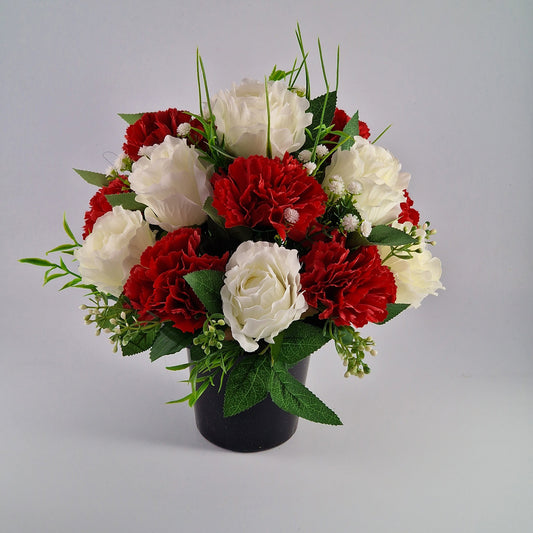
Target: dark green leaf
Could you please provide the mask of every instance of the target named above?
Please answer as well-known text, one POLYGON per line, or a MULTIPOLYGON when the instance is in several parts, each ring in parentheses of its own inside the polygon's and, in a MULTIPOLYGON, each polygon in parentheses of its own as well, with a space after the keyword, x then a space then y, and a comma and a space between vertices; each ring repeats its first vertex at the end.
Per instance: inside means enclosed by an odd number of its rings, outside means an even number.
POLYGON ((209 196, 204 204, 203 209, 212 220, 219 226, 223 228, 225 227, 225 221, 223 217, 219 215, 217 210, 212 206, 213 198, 209 196))
POLYGON ((327 343, 330 339, 323 335, 322 328, 314 326, 302 321, 295 321, 283 333, 283 338, 277 355, 274 359, 284 362, 291 366, 313 353, 327 343))
POLYGON ((101 173, 92 172, 87 170, 73 169, 76 173, 82 177, 85 181, 92 185, 96 186, 101 187, 105 186, 109 184, 109 182, 106 175, 101 173))
POLYGON ((144 113, 140 113, 130 114, 119 113, 118 115, 130 125, 134 124, 138 120, 144 115, 144 113))
POLYGON ((287 366, 279 362, 275 362, 271 375, 270 394, 274 403, 287 412, 315 422, 333 425, 342 425, 342 423, 336 414, 329 408, 308 389, 288 372, 287 366))
POLYGON ((152 345, 158 333, 158 328, 151 328, 147 330, 140 330, 134 337, 129 340, 127 345, 121 347, 123 356, 128 356, 143 352, 149 349, 152 345))
POLYGON ((391 304, 387 304, 387 311, 388 313, 386 319, 379 323, 377 324, 384 324, 390 320, 395 317, 410 306, 410 304, 397 303, 393 303, 391 304))
POLYGON ((128 192, 126 193, 122 193, 106 195, 106 198, 112 207, 121 206, 125 209, 132 210, 143 210, 147 207, 144 204, 140 203, 135 200, 136 194, 135 192, 128 192))
POLYGON ((173 326, 173 323, 165 323, 160 329, 151 349, 150 354, 151 361, 154 361, 166 355, 176 353, 189 346, 192 344, 193 334, 184 332, 173 326))
POLYGON ((373 227, 368 239, 371 244, 393 246, 399 246, 409 244, 415 244, 417 241, 412 237, 403 231, 386 225, 379 225, 373 227))
POLYGON ((350 149, 353 145, 355 141, 354 141, 353 137, 359 135, 359 127, 358 110, 351 118, 348 122, 344 128, 343 132, 349 136, 350 138, 343 143, 341 147, 342 150, 346 150, 350 149))
POLYGON ((229 374, 227 379, 223 410, 224 417, 233 416, 252 407, 264 399, 265 399, 268 393, 268 387, 270 380, 271 369, 269 357, 262 355, 245 355, 240 362, 235 365, 229 374))
POLYGON ((209 270, 201 270, 188 273, 184 277, 185 281, 189 284, 198 298, 203 303, 209 314, 222 313, 222 305, 220 291, 224 283, 224 273, 219 271, 209 270))
POLYGON ((55 264, 43 259, 37 258, 23 258, 18 260, 20 261, 18 262, 30 264, 37 266, 46 266, 44 267, 56 266, 55 264))
MULTIPOLYGON (((330 126, 332 123, 336 106, 336 102, 337 98, 336 91, 331 91, 331 92, 321 95, 310 101, 310 108, 306 111, 313 114, 313 118, 311 126, 309 128, 313 137, 316 133, 316 128, 320 126, 321 123, 326 126, 330 126), (324 112, 323 120, 322 117, 322 113, 324 112)), ((308 139, 305 144, 304 148, 308 148, 314 144, 314 136, 313 139, 308 139)))

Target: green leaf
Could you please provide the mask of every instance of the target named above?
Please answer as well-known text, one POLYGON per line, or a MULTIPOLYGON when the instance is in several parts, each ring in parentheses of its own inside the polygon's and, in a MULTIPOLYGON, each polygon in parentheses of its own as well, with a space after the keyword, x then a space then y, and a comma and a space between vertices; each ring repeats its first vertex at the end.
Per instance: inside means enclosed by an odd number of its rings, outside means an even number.
POLYGON ((183 332, 177 328, 172 325, 172 323, 168 322, 161 327, 150 351, 150 359, 152 362, 166 355, 176 353, 189 346, 192 344, 193 337, 192 333, 183 332))
POLYGON ((66 218, 66 214, 64 212, 63 221, 63 226, 64 230, 71 240, 77 245, 79 245, 68 223, 66 218))
POLYGON ((126 114, 122 113, 118 113, 118 115, 130 125, 131 125, 138 121, 145 113, 126 114))
POLYGON ((372 231, 368 237, 368 240, 371 244, 393 246, 399 246, 409 244, 415 244, 417 241, 412 237, 403 231, 386 225, 378 225, 373 227, 372 231))
POLYGON ((225 219, 219 215, 215 207, 212 206, 213 198, 208 196, 204 204, 203 209, 210 218, 220 227, 225 228, 225 219))
POLYGON ((330 339, 323 335, 323 329, 301 321, 295 321, 283 333, 283 339, 276 357, 273 358, 291 366, 308 356, 326 344, 330 339))
MULTIPOLYGON (((317 126, 318 128, 322 122, 325 126, 330 126, 333 120, 337 98, 336 91, 331 91, 331 92, 321 95, 312 100, 311 100, 309 108, 307 111, 313 114, 313 120, 311 125, 309 128, 312 135, 315 135, 317 126), (323 109, 324 109, 324 116, 322 121, 321 121, 323 109), (327 96, 327 102, 325 101, 327 96)), ((307 148, 313 145, 314 139, 308 139, 305 146, 307 148)))
POLYGON ((275 362, 271 375, 270 392, 271 397, 274 403, 287 412, 309 420, 315 422, 332 425, 343 425, 337 415, 300 382, 290 374, 287 368, 283 363, 275 362))
POLYGON ((88 183, 100 187, 106 186, 109 183, 106 174, 98 173, 86 170, 76 169, 72 169, 88 183))
POLYGON ((63 252, 72 250, 72 249, 77 247, 77 245, 75 244, 63 244, 65 245, 60 245, 46 252, 46 255, 57 252, 63 252))
POLYGON ((124 356, 129 356, 146 351, 151 347, 155 339, 158 334, 158 328, 151 328, 147 330, 139 330, 137 334, 128 340, 128 342, 125 346, 121 346, 122 354, 124 356))
POLYGON ((344 127, 343 132, 348 135, 349 139, 344 142, 341 147, 342 150, 347 150, 351 148, 355 142, 353 137, 359 135, 359 125, 358 110, 355 113, 344 127))
POLYGON ((113 194, 106 195, 106 198, 112 207, 121 206, 125 209, 132 210, 143 210, 147 207, 144 204, 140 203, 135 200, 136 194, 135 192, 129 192, 125 193, 121 193, 113 194))
POLYGON ((384 324, 389 321, 395 317, 410 306, 410 304, 396 303, 388 303, 387 306, 387 311, 388 313, 386 319, 378 323, 380 325, 384 324))
POLYGON ((56 266, 55 264, 43 259, 37 258, 23 258, 18 260, 20 261, 18 262, 30 264, 37 266, 52 267, 56 266))
POLYGON ((268 393, 268 387, 270 380, 271 369, 269 357, 262 355, 245 355, 240 362, 235 365, 229 374, 227 379, 223 410, 224 417, 232 416, 244 411, 252 407, 266 398, 268 393))
POLYGON ((219 271, 209 270, 199 270, 187 274, 183 277, 210 314, 222 313, 222 305, 220 291, 224 283, 224 273, 219 271))

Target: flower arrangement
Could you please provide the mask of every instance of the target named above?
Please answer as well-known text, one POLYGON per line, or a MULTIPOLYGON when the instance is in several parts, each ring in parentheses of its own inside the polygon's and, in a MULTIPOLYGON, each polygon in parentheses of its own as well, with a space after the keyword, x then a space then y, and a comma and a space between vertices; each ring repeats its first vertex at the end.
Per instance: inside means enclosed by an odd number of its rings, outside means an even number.
POLYGON ((198 114, 178 109, 119 115, 128 123, 121 156, 105 173, 75 170, 85 181, 98 187, 86 211, 82 243, 77 240, 65 219, 64 228, 71 241, 47 252, 61 254, 58 262, 31 257, 20 261, 45 267, 44 284, 59 278, 69 279, 61 288, 76 287, 88 290, 85 322, 108 334, 115 350, 127 356, 149 350, 152 361, 189 347, 190 361, 169 370, 189 370, 190 393, 180 400, 193 405, 208 386, 220 386, 225 378, 224 416, 234 416, 268 397, 283 410, 320 423, 341 424, 336 414, 289 373, 290 368, 332 340, 345 368, 345 376, 363 376, 371 371, 364 356, 376 354, 373 338, 360 335, 359 328, 368 323, 384 323, 409 307, 418 307, 424 297, 441 289, 441 262, 430 253, 433 231, 428 222, 421 224, 408 192, 410 175, 402 171, 398 159, 371 139, 369 128, 355 112, 351 117, 337 106, 337 87, 331 90, 318 43, 326 91, 312 99, 306 53, 298 27, 297 36, 302 57, 287 71, 276 68, 262 81, 246 80, 211 97, 202 60, 197 54, 197 72, 200 107, 198 114), (79 272, 74 272, 61 257, 76 260, 79 272), (296 85, 300 77, 306 78, 303 87, 296 85))

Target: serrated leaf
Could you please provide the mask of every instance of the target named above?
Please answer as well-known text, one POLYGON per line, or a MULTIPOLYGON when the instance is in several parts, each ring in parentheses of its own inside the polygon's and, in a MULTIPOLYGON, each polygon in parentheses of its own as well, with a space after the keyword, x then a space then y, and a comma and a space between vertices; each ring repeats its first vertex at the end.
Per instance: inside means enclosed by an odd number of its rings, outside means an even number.
POLYGON ((121 206, 125 209, 133 211, 138 210, 144 210, 147 206, 135 200, 136 196, 136 192, 127 192, 125 193, 121 193, 105 195, 107 200, 112 207, 121 206))
POLYGON ((166 355, 176 353, 189 346, 192 344, 193 337, 192 333, 183 332, 171 324, 167 322, 160 329, 154 342, 150 352, 150 359, 152 362, 166 355))
POLYGON ((417 241, 412 237, 403 231, 399 229, 384 225, 378 225, 373 227, 368 239, 371 244, 393 246, 399 246, 409 244, 415 244, 417 241))
POLYGON ((239 363, 234 366, 227 379, 223 410, 224 417, 232 416, 244 411, 252 407, 263 400, 267 397, 271 371, 270 360, 268 357, 257 355, 245 355, 239 363))
POLYGON ((127 113, 118 113, 118 115, 130 125, 134 124, 138 120, 146 113, 125 114, 127 113))
POLYGON ((100 187, 104 187, 109 183, 106 175, 101 173, 92 172, 92 171, 78 169, 74 168, 73 170, 84 179, 88 183, 100 187))
POLYGON ((295 321, 283 333, 283 338, 276 357, 273 358, 291 366, 308 356, 326 344, 330 339, 323 335, 322 328, 317 327, 302 321, 295 321))
POLYGON ((30 264, 37 266, 52 267, 56 266, 55 264, 43 259, 39 258, 23 258, 18 260, 20 261, 18 262, 30 264))
POLYGON ((224 273, 219 271, 211 270, 199 270, 187 274, 183 277, 210 314, 222 313, 222 305, 220 291, 224 283, 224 273))
POLYGON ((391 319, 395 317, 410 306, 410 304, 396 303, 388 303, 387 306, 387 311, 388 313, 386 319, 378 323, 380 325, 384 324, 391 320, 391 319))
POLYGON ((275 362, 271 373, 270 394, 273 401, 279 407, 285 411, 314 422, 332 425, 342 425, 342 423, 336 414, 299 381, 290 374, 287 368, 283 363, 275 362))
POLYGON ((344 127, 343 132, 348 135, 349 139, 348 139, 341 145, 341 150, 347 150, 351 148, 355 142, 353 137, 359 135, 359 125, 358 110, 355 113, 344 127))
MULTIPOLYGON (((321 123, 322 113, 324 108, 324 116, 322 122, 325 126, 330 126, 333 120, 337 98, 336 91, 332 91, 319 96, 310 101, 310 105, 307 111, 308 112, 313 114, 313 118, 312 123, 309 127, 312 136, 316 134, 316 129, 321 123), (327 103, 326 100, 326 95, 327 97, 327 103)), ((303 148, 308 148, 313 145, 314 137, 311 139, 308 138, 303 148)))
POLYGON ((121 346, 122 354, 124 356, 129 356, 146 351, 151 347, 155 339, 158 334, 158 328, 152 328, 148 330, 140 330, 135 336, 128 340, 128 342, 125 346, 121 346))

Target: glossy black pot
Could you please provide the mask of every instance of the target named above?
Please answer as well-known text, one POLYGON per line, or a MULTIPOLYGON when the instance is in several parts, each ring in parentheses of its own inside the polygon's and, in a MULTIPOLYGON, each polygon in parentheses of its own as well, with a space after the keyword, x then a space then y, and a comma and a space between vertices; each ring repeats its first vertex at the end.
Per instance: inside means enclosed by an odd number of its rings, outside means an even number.
MULTIPOLYGON (((269 396, 253 407, 241 413, 227 418, 223 418, 223 406, 225 387, 225 380, 220 393, 217 387, 211 386, 207 388, 194 405, 195 418, 197 427, 200 432, 208 441, 222 448, 240 452, 253 452, 270 449, 287 441, 296 431, 299 417, 285 412, 272 402, 269 396)), ((310 358, 306 358, 295 365, 290 371, 292 375, 302 383, 305 383, 310 358)))

